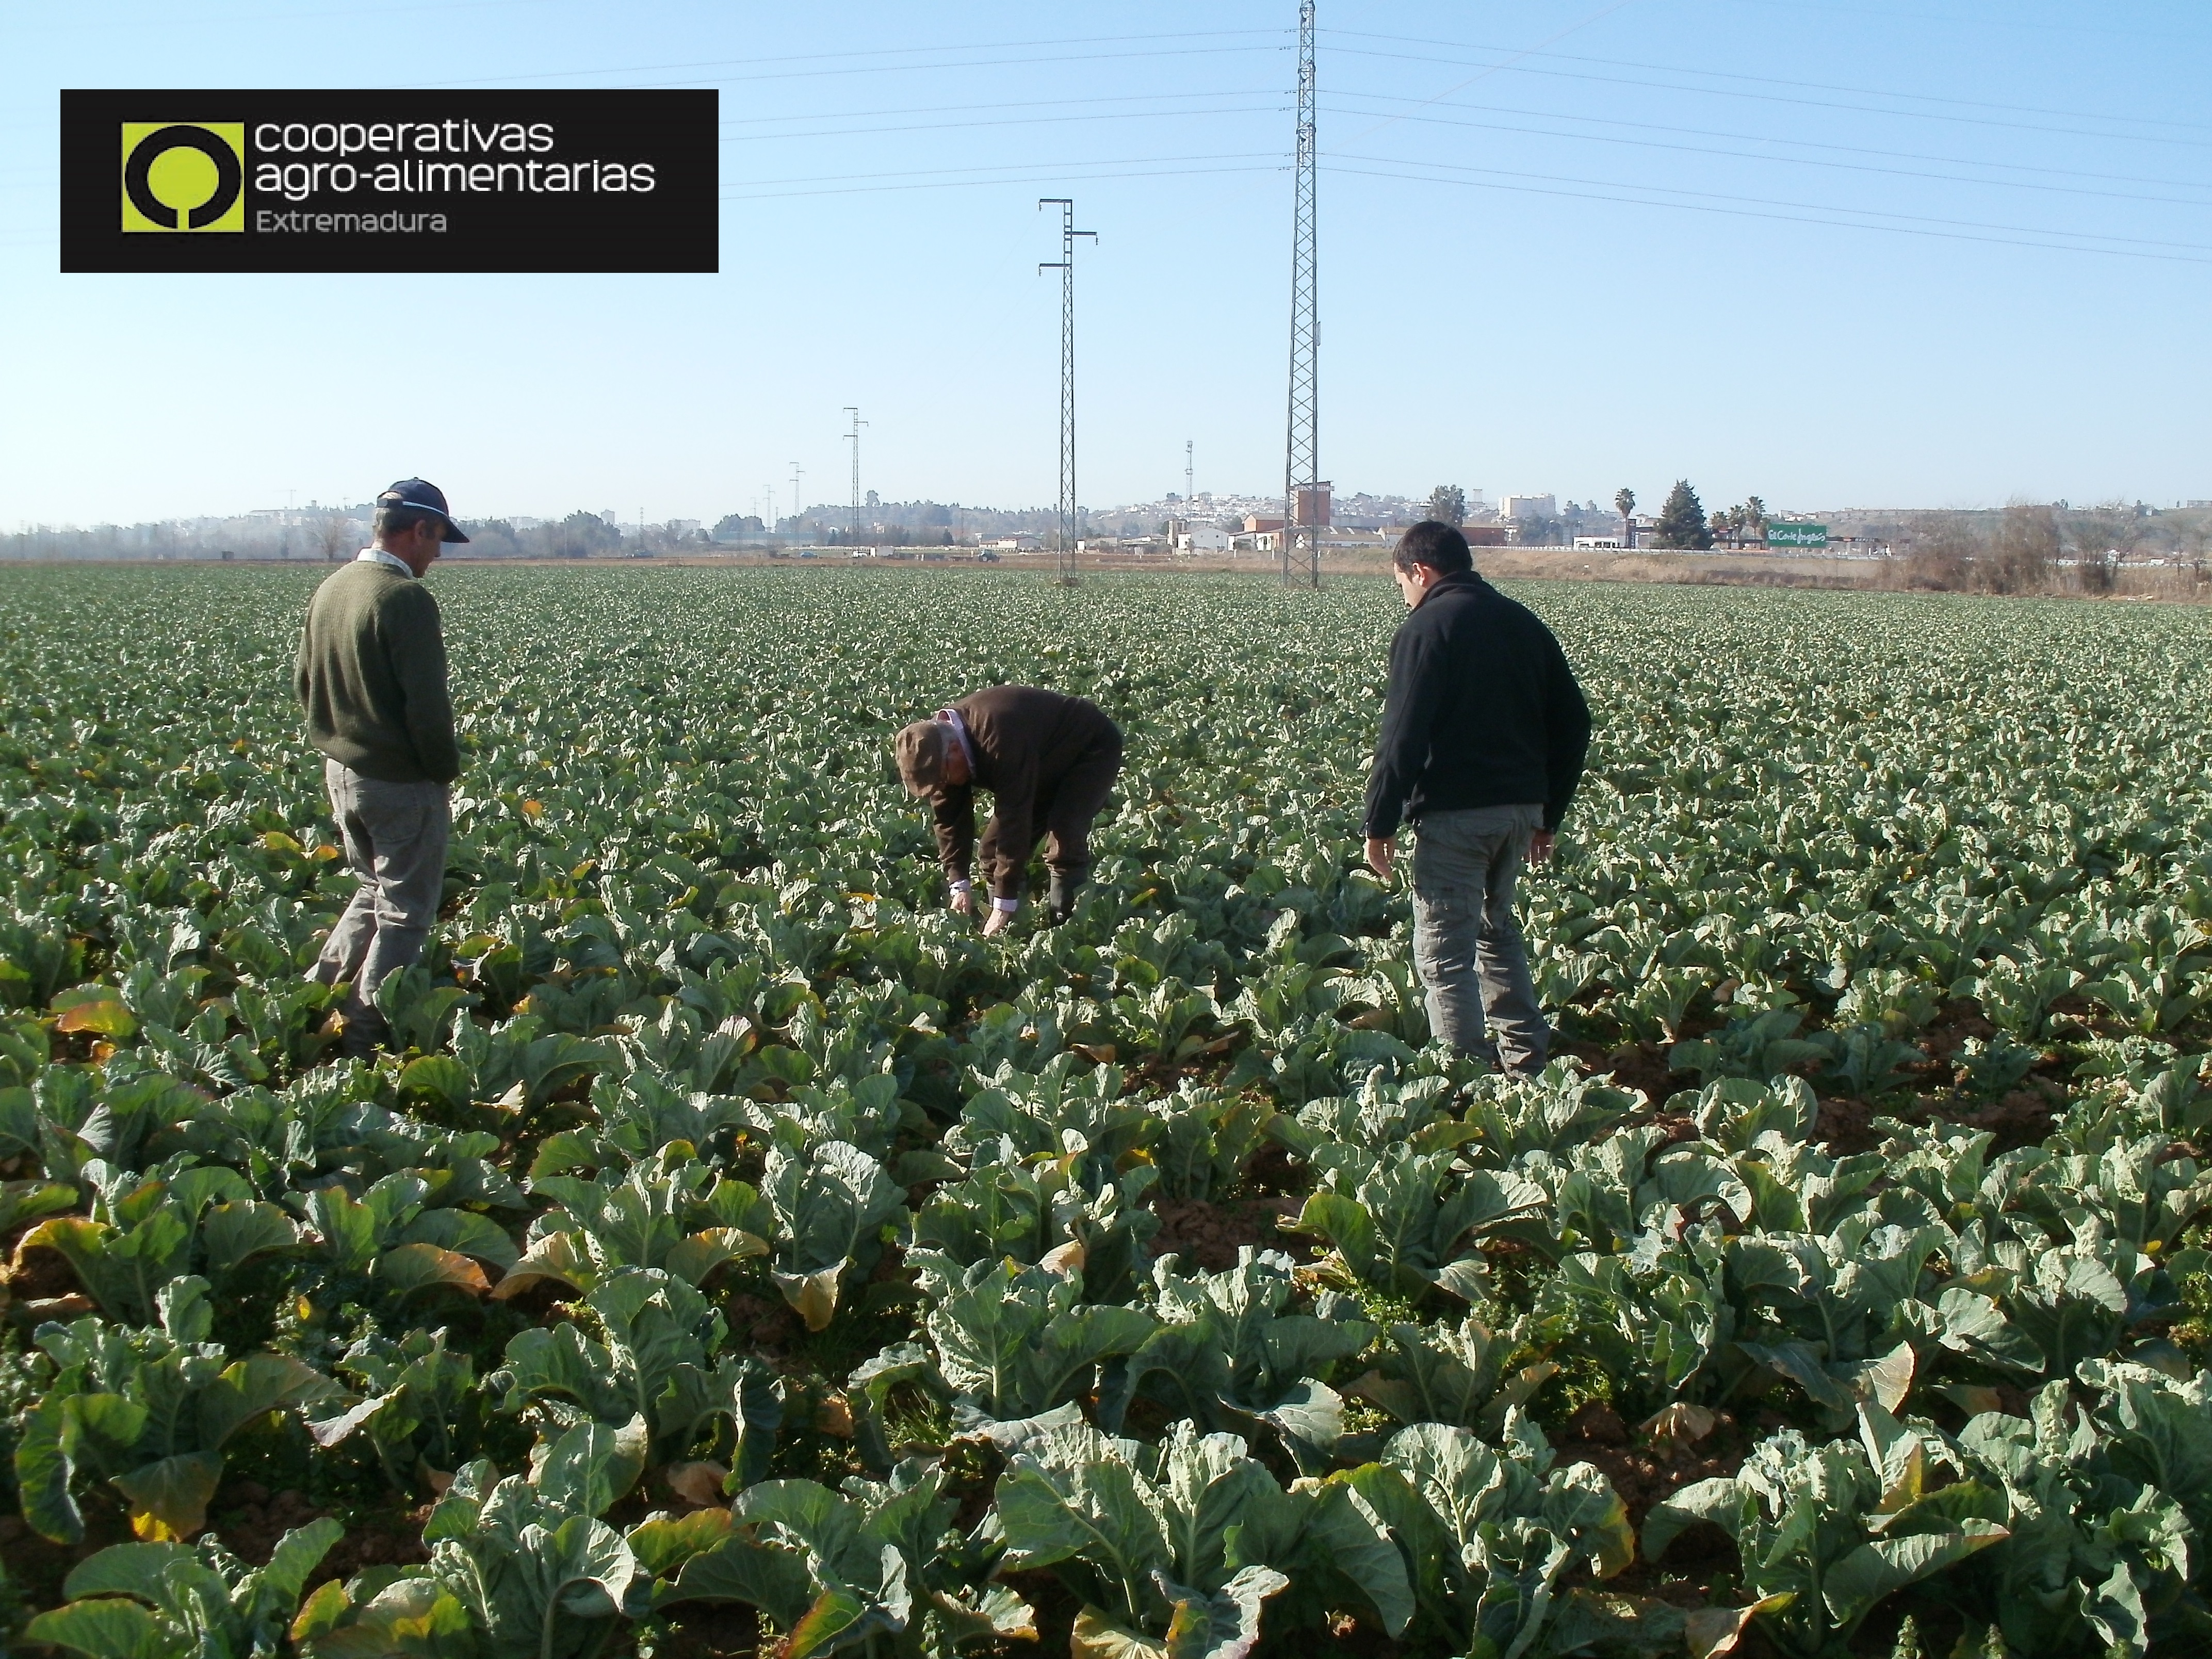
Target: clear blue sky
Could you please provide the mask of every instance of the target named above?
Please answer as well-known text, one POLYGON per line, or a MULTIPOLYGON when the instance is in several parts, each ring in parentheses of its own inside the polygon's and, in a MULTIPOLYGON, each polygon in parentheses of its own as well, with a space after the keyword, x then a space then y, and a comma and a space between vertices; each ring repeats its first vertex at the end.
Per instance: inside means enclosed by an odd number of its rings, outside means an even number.
MULTIPOLYGON (((1097 507, 1179 489, 1189 438, 1200 490, 1279 489, 1283 461, 1293 3, 766 5, 719 0, 473 0, 392 5, 372 0, 78 0, 0 21, 0 523, 120 520, 365 496, 398 474, 433 477, 465 515, 616 508, 626 520, 787 508, 794 459, 810 503, 845 495, 842 405, 864 410, 864 483, 887 497, 1045 504, 1054 495, 1057 285, 1034 270, 1057 246, 1038 195, 1071 194, 1100 242, 1078 255, 1081 498, 1097 507), (63 87, 390 86, 720 86, 722 271, 714 276, 64 276, 56 273, 56 91, 63 87)), ((2212 355, 2212 120, 2204 104, 2212 16, 2172 0, 1595 0, 1523 4, 1321 0, 1322 470, 1343 490, 1425 492, 1436 482, 1584 498, 1691 478, 1711 504, 1758 493, 1778 507, 2212 497, 2205 390, 2212 355)))

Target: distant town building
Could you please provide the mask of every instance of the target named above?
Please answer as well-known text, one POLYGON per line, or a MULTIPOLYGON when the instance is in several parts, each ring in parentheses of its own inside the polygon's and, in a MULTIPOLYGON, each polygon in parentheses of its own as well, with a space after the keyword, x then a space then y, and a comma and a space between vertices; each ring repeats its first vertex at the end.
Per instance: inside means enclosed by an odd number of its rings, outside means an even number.
POLYGON ((1501 497, 1498 508, 1498 517, 1510 521, 1529 518, 1555 518, 1559 516, 1555 495, 1510 495, 1501 497))
POLYGON ((1232 538, 1228 532, 1214 527, 1194 526, 1175 537, 1175 550, 1178 555, 1190 556, 1217 553, 1224 554, 1231 550, 1232 538))

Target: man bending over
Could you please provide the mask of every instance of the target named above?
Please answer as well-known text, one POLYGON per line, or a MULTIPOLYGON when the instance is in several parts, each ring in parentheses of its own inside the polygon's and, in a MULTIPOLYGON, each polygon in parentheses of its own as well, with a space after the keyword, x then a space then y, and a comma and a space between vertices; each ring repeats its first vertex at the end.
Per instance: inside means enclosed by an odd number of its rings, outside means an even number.
POLYGON ((1091 864, 1087 835, 1120 769, 1123 742, 1116 725, 1091 701, 1034 687, 1003 686, 981 691, 898 732, 892 746, 902 780, 911 794, 931 801, 938 844, 957 913, 972 910, 971 854, 975 842, 973 794, 978 786, 993 793, 994 810, 980 848, 991 899, 983 933, 994 936, 1008 927, 1025 891, 1028 861, 1038 841, 1048 836, 1049 906, 1054 923, 1066 920, 1091 864))

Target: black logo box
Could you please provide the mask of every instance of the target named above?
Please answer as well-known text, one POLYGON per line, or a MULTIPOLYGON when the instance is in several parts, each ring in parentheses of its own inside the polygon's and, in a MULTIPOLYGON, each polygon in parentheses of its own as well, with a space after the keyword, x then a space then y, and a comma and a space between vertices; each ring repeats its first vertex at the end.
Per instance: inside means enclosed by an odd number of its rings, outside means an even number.
POLYGON ((61 95, 61 271, 69 272, 188 271, 715 272, 718 267, 718 93, 711 89, 492 91, 64 90, 61 95), (239 231, 123 229, 125 123, 244 123, 244 228, 239 231), (526 131, 528 148, 474 148, 476 140, 514 123, 526 131), (335 143, 363 143, 380 127, 407 141, 402 147, 339 153, 335 143), (289 174, 290 191, 266 189, 267 167, 319 164, 323 172, 289 174), (611 165, 651 189, 600 190, 611 165), (418 149, 426 122, 461 149, 418 149), (398 163, 386 191, 363 181, 385 162, 398 163), (580 163, 592 163, 592 188, 575 188, 580 163), (357 171, 350 191, 333 168, 343 161, 357 171), (457 177, 442 164, 495 170, 457 177))

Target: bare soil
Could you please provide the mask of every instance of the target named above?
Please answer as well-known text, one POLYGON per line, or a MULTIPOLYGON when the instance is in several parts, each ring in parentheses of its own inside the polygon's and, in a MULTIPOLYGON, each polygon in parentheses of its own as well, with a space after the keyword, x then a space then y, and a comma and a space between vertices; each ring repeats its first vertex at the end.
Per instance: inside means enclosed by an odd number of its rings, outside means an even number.
MULTIPOLYGON (((655 1654, 672 1659, 752 1659, 763 1651, 760 1621, 754 1609, 743 1605, 686 1602, 672 1610, 670 1636, 656 1645, 655 1654)), ((781 1648, 781 1641, 770 1643, 771 1648, 781 1648)))
POLYGON ((1668 1064, 1666 1047, 1646 1041, 1612 1046, 1594 1042, 1571 1042, 1559 1045, 1564 1052, 1573 1054, 1595 1073, 1611 1073, 1617 1086, 1641 1091, 1653 1108, 1657 1109, 1691 1082, 1686 1075, 1674 1073, 1668 1064))
MULTIPOLYGON (((331 1514, 295 1489, 273 1492, 256 1481, 228 1482, 211 1509, 212 1531, 229 1550, 252 1565, 264 1565, 285 1534, 331 1514)), ((345 1581, 368 1566, 417 1565, 430 1559, 420 1536, 432 1506, 396 1495, 389 1509, 356 1515, 309 1582, 311 1587, 335 1579, 345 1581)))
MULTIPOLYGON (((1629 1428, 1609 1404, 1594 1400, 1583 1405, 1558 1432, 1547 1436, 1560 1463, 1589 1462, 1607 1476, 1627 1510, 1632 1524, 1639 1528, 1651 1507, 1675 1492, 1698 1480, 1733 1475, 1741 1466, 1749 1443, 1732 1414, 1721 1413, 1715 1430, 1693 1445, 1670 1440, 1655 1443, 1629 1428)), ((1723 1552, 1733 1561, 1733 1547, 1722 1540, 1723 1552)))
POLYGON ((1280 1250, 1302 1261, 1314 1259, 1310 1241, 1278 1231, 1278 1220, 1294 1218, 1302 1207, 1299 1200, 1288 1197, 1265 1196, 1216 1202, 1204 1200, 1158 1200, 1151 1206, 1162 1222, 1160 1229, 1148 1245, 1155 1258, 1172 1253, 1212 1273, 1235 1267, 1241 1246, 1280 1250))

